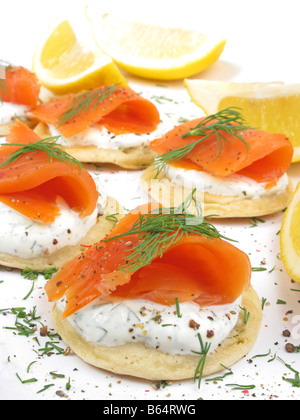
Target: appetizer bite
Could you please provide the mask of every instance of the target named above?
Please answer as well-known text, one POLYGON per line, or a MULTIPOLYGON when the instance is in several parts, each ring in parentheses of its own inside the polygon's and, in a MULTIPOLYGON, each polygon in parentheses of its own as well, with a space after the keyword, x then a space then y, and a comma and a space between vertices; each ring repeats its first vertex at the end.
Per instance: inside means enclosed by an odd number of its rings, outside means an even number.
POLYGON ((172 204, 177 205, 175 197, 181 195, 176 192, 183 190, 189 191, 194 188, 204 193, 204 213, 219 217, 253 217, 274 213, 285 208, 292 197, 293 185, 286 172, 292 162, 293 148, 289 140, 284 134, 268 133, 246 126, 242 117, 238 110, 231 107, 210 116, 189 121, 178 126, 161 137, 151 142, 150 147, 157 154, 153 164, 148 167, 142 176, 145 186, 154 200, 160 200, 164 206, 170 205, 170 194, 172 204))
POLYGON ((5 143, 0 146, 0 213, 1 220, 0 249, 0 264, 11 267, 43 270, 53 267, 58 268, 81 252, 83 246, 87 246, 100 240, 109 232, 112 226, 111 222, 106 219, 107 214, 116 213, 117 203, 112 199, 104 195, 101 190, 101 184, 88 173, 78 161, 56 146, 57 138, 53 137, 42 139, 31 129, 17 119, 15 125, 11 127, 5 143))
POLYGON ((5 136, 8 134, 10 126, 13 124, 16 118, 20 119, 28 125, 34 127, 35 121, 29 114, 30 109, 37 106, 40 92, 40 85, 35 74, 24 68, 19 66, 13 66, 0 61, 0 136, 5 136))
POLYGON ((224 365, 229 367, 244 356, 254 344, 260 329, 262 310, 257 294, 250 285, 251 267, 248 256, 229 242, 207 220, 189 213, 188 206, 194 199, 193 193, 180 208, 163 208, 157 203, 149 203, 134 210, 121 219, 106 238, 83 252, 80 256, 66 264, 45 286, 49 301, 55 302, 52 313, 55 328, 63 339, 79 357, 91 365, 120 374, 155 380, 176 380, 203 376, 222 370, 224 365))
POLYGON ((163 132, 159 128, 160 116, 156 106, 150 101, 144 98, 128 87, 115 85, 101 87, 91 90, 56 98, 35 108, 30 114, 41 122, 35 131, 42 137, 61 134, 60 143, 67 152, 82 162, 107 163, 115 164, 121 167, 129 169, 139 169, 145 167, 153 160, 154 154, 148 147, 149 142, 163 132))

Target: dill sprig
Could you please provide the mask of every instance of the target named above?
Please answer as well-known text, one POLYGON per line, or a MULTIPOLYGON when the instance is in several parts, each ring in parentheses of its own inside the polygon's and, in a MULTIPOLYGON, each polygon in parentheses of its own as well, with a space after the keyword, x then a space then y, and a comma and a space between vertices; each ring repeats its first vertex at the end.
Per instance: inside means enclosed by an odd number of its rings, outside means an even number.
POLYGON ((231 143, 230 138, 239 140, 246 146, 247 152, 250 147, 240 133, 242 131, 251 127, 245 125, 245 121, 241 114, 236 107, 229 107, 225 109, 206 117, 198 124, 188 132, 182 135, 182 139, 194 136, 200 136, 201 138, 191 143, 174 150, 169 151, 155 158, 154 163, 157 169, 156 177, 161 172, 166 164, 181 160, 185 157, 198 145, 203 142, 211 136, 215 134, 217 137, 217 143, 218 147, 216 159, 220 157, 223 147, 223 143, 231 143), (229 134, 229 138, 225 136, 229 134))
POLYGON ((246 326, 248 322, 250 317, 250 313, 247 309, 247 308, 239 306, 242 311, 243 311, 244 315, 244 323, 246 326))
POLYGON ((131 247, 123 258, 127 262, 118 268, 124 272, 132 272, 150 264, 156 257, 162 257, 165 250, 174 244, 179 242, 183 237, 192 234, 200 235, 209 238, 229 239, 222 236, 214 226, 202 217, 202 210, 201 205, 194 197, 196 190, 193 191, 182 204, 176 207, 166 208, 163 207, 151 210, 145 214, 140 214, 130 230, 126 232, 104 240, 106 242, 134 235, 139 235, 139 241, 135 246, 131 247), (193 201, 196 207, 196 215, 190 213, 188 209, 193 201))
POLYGON ((48 280, 52 278, 53 274, 57 272, 58 270, 57 268, 53 267, 43 270, 34 270, 30 268, 27 267, 21 271, 21 275, 26 279, 32 280, 36 280, 37 279, 39 275, 43 275, 46 280, 48 280))
POLYGON ((233 388, 231 389, 234 390, 239 390, 243 391, 255 389, 257 387, 254 385, 249 385, 233 384, 226 384, 225 386, 233 388))
POLYGON ((175 299, 176 309, 176 313, 178 318, 182 318, 182 314, 181 314, 179 302, 178 298, 175 299))
POLYGON ((94 110, 100 102, 101 103, 103 101, 109 96, 111 95, 118 85, 117 83, 113 85, 104 87, 100 89, 90 91, 80 94, 76 96, 72 99, 73 105, 72 107, 60 115, 58 119, 58 128, 63 125, 67 123, 71 120, 79 115, 83 112, 87 111, 92 105, 94 110))
MULTIPOLYGON (((36 306, 31 310, 29 314, 26 313, 24 307, 15 307, 10 309, 11 313, 17 316, 16 317, 14 327, 3 327, 4 329, 16 331, 17 335, 29 337, 36 333, 36 323, 33 321, 38 321, 41 317, 36 315, 36 306)), ((0 310, 1 313, 4 310, 0 310)))
POLYGON ((62 162, 73 165, 73 167, 78 166, 80 170, 83 166, 82 163, 72 156, 70 155, 59 146, 57 146, 57 142, 61 136, 56 136, 39 140, 35 142, 29 144, 15 143, 4 143, 0 146, 15 146, 19 148, 10 154, 6 160, 0 165, 1 168, 15 161, 24 154, 32 152, 35 153, 41 152, 45 152, 51 163, 54 158, 62 162))
POLYGON ((201 336, 199 333, 197 334, 200 345, 200 352, 193 351, 193 353, 201 355, 201 357, 196 368, 194 378, 194 383, 196 380, 198 376, 198 388, 200 389, 204 368, 206 362, 206 358, 209 352, 211 345, 211 343, 206 343, 204 344, 201 336))

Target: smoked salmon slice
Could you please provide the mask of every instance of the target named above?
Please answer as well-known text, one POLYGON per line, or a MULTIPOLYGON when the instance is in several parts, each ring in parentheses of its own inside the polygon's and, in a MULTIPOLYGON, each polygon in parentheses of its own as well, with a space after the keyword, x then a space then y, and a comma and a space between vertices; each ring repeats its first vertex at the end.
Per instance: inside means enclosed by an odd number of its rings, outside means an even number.
POLYGON ((50 124, 58 128, 61 134, 66 138, 76 135, 80 133, 89 127, 96 124, 100 128, 103 126, 115 134, 134 133, 139 134, 151 132, 155 130, 160 121, 160 116, 158 110, 152 102, 144 98, 128 87, 118 86, 114 85, 110 87, 100 87, 91 91, 85 91, 78 95, 73 94, 61 97, 50 101, 37 107, 31 111, 31 115, 38 120, 47 124, 50 124))
POLYGON ((46 284, 45 289, 50 301, 54 302, 65 296, 66 306, 63 317, 67 317, 98 298, 103 302, 118 301, 126 299, 145 299, 165 305, 173 305, 177 302, 194 301, 202 305, 220 304, 234 302, 249 287, 251 275, 251 266, 248 256, 229 242, 219 238, 210 238, 193 233, 182 237, 163 250, 162 255, 156 256, 148 265, 140 266, 129 272, 124 269, 129 254, 134 247, 142 241, 140 234, 131 234, 131 229, 133 225, 145 211, 145 207, 140 207, 123 218, 105 239, 90 247, 75 259, 69 262, 46 284), (129 236, 118 236, 125 232, 129 232, 129 236))
POLYGON ((40 92, 40 85, 37 78, 35 74, 26 69, 22 67, 10 66, 5 67, 5 77, 1 77, 0 90, 0 97, 2 102, 8 102, 17 104, 21 105, 25 105, 29 107, 33 107, 37 106, 38 101, 40 92))
POLYGON ((13 152, 18 150, 23 146, 14 146, 14 144, 26 145, 40 141, 39 136, 21 121, 16 120, 16 124, 12 126, 6 141, 12 146, 4 144, 0 148, 0 201, 33 220, 45 223, 52 223, 60 212, 57 202, 59 198, 63 199, 67 204, 83 218, 89 215, 95 210, 98 198, 98 193, 93 179, 85 169, 62 161, 54 157, 50 160, 45 151, 33 150, 22 154, 15 160, 7 164, 7 160, 13 152))
MULTIPOLYGON (((226 177, 232 174, 242 175, 253 179, 258 182, 270 182, 279 179, 287 170, 291 163, 293 155, 293 146, 284 134, 269 133, 256 129, 248 128, 239 132, 239 134, 249 147, 246 147, 244 142, 232 136, 225 130, 220 133, 226 139, 222 141, 222 150, 220 151, 217 134, 213 133, 201 143, 195 146, 193 150, 182 159, 176 162, 170 162, 171 165, 207 172, 218 177, 226 177)), ((197 136, 181 137, 193 129, 205 119, 199 118, 181 124, 161 137, 151 142, 150 148, 159 155, 175 150, 199 140, 202 136, 197 136)))

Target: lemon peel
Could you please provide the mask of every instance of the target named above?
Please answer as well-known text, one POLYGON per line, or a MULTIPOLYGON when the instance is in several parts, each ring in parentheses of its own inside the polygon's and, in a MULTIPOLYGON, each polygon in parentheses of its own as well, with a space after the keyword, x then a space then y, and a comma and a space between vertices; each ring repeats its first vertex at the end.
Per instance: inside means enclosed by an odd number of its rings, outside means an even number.
POLYGON ((179 28, 166 27, 140 22, 131 21, 106 13, 92 21, 94 35, 97 43, 102 50, 111 57, 120 68, 134 75, 148 79, 171 80, 181 79, 198 73, 209 67, 221 56, 227 40, 212 37, 196 31, 179 28))
POLYGON ((287 273, 293 280, 300 283, 300 182, 299 182, 294 193, 291 201, 289 206, 285 212, 283 221, 280 233, 280 238, 281 258, 287 273))

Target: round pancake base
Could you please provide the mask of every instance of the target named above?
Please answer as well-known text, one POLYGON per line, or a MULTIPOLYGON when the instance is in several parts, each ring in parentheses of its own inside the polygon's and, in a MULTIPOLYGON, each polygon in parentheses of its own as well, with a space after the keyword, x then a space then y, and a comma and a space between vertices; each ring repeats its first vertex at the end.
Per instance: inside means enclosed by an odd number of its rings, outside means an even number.
MULTIPOLYGON (((135 170, 144 169, 154 160, 155 154, 147 145, 133 147, 125 149, 106 149, 91 145, 62 146, 62 149, 82 163, 93 163, 112 164, 124 169, 135 170)), ((42 139, 51 136, 50 132, 46 124, 40 122, 35 129, 35 131, 42 139)))
MULTIPOLYGON (((234 196, 226 196, 216 195, 205 192, 198 191, 196 199, 201 202, 203 210, 204 216, 212 216, 212 218, 239 218, 264 216, 273 214, 286 208, 290 204, 294 189, 292 181, 289 177, 289 183, 287 189, 281 193, 276 193, 268 195, 262 196, 256 199, 245 196, 244 197, 234 196)), ((146 169, 142 175, 141 180, 143 188, 148 191, 152 199, 160 203, 166 208, 179 206, 192 192, 192 190, 171 182, 162 171, 156 178, 156 168, 151 166, 146 169)), ((189 210, 192 214, 195 207, 192 202, 189 210)))

